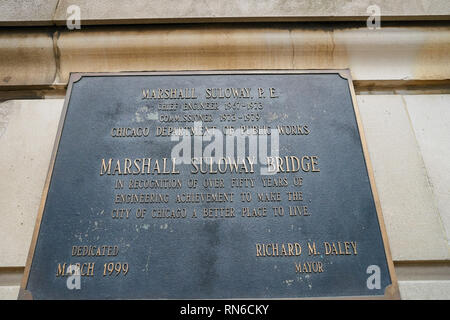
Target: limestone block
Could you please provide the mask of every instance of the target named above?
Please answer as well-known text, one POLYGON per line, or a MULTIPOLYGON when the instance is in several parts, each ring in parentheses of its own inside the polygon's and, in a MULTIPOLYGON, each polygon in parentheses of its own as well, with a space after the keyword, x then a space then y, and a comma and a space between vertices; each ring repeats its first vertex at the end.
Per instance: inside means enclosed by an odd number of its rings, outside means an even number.
POLYGON ((0 300, 15 300, 17 299, 20 287, 18 286, 0 286, 0 300))
POLYGON ((188 27, 183 29, 172 28, 166 29, 142 28, 138 30, 110 31, 100 30, 93 30, 86 33, 65 31, 61 33, 57 43, 61 54, 61 81, 66 83, 71 71, 86 72, 153 71, 158 70, 213 70, 236 69, 274 69, 291 68, 293 52, 288 30, 284 29, 269 29, 247 28, 243 29, 222 27, 218 28, 188 27))
POLYGON ((70 72, 104 72, 137 71, 250 69, 335 69, 350 68, 354 80, 376 81, 381 80, 437 80, 448 79, 450 74, 450 27, 428 28, 412 27, 399 28, 387 27, 374 31, 363 28, 326 29, 285 26, 270 28, 222 26, 203 27, 194 25, 181 29, 176 26, 167 26, 163 28, 142 27, 138 29, 102 29, 74 31, 62 31, 56 42, 60 59, 60 83, 67 83, 70 72))
POLYGON ((78 5, 81 9, 82 20, 87 24, 124 23, 192 22, 211 21, 315 21, 352 20, 366 20, 368 16, 367 8, 373 4, 379 5, 383 20, 405 20, 426 19, 426 16, 434 16, 434 19, 447 19, 450 15, 450 4, 444 0, 423 0, 419 2, 412 0, 395 1, 383 0, 362 0, 354 1, 342 0, 328 1, 306 0, 286 0, 282 1, 262 0, 220 0, 216 1, 200 0, 196 1, 190 0, 153 0, 149 1, 141 0, 128 1, 114 0, 96 0, 94 4, 91 0, 61 0, 55 14, 55 22, 63 24, 67 14, 67 8, 71 5, 78 5))
POLYGON ((415 135, 423 158, 440 216, 442 222, 446 231, 447 240, 450 246, 450 143, 450 95, 411 95, 404 97, 411 120, 415 135))
POLYGON ((399 281, 399 286, 401 298, 405 300, 446 300, 450 299, 450 281, 399 281))
POLYGON ((333 57, 341 56, 346 52, 347 66, 351 69, 354 80, 413 80, 417 79, 426 80, 432 80, 441 79, 442 74, 450 75, 450 32, 441 28, 431 28, 426 30, 419 28, 405 28, 383 27, 379 30, 370 30, 366 28, 343 29, 334 31, 334 40, 333 57))
POLYGON ((449 259, 449 252, 445 235, 424 164, 421 152, 415 137, 402 96, 391 95, 387 96, 378 95, 368 96, 358 96, 358 103, 373 169, 393 258, 397 261, 410 260, 442 260, 449 259))
POLYGON ((56 76, 56 64, 53 43, 52 34, 46 32, 31 30, 11 30, 7 32, 0 32, 0 86, 31 85, 52 85, 56 76))
POLYGON ((145 26, 121 28, 102 27, 77 30, 60 29, 54 33, 28 29, 17 30, 0 33, 0 86, 10 87, 19 86, 63 86, 67 84, 70 72, 110 72, 133 71, 256 69, 351 69, 353 80, 366 81, 444 80, 450 78, 450 27, 384 27, 374 32, 365 28, 330 28, 329 25, 318 28, 287 24, 274 27, 248 25, 244 27, 229 24, 209 26, 195 25, 181 27, 167 25, 163 27, 145 26))
POLYGON ((11 100, 0 104, 0 164, 0 175, 1 179, 0 188, 0 232, 2 239, 0 246, 0 267, 24 266, 25 265, 46 176, 50 160, 62 108, 63 100, 56 99, 54 100, 11 100))
POLYGON ((53 17, 58 1, 59 0, 4 0, 0 2, 0 25, 9 25, 7 26, 16 25, 51 25, 53 17))
POLYGON ((445 0, 405 0, 401 1, 379 0, 340 0, 328 1, 306 0, 284 0, 280 1, 266 0, 219 0, 215 1, 203 0, 131 0, 127 1, 115 0, 18 0, 2 0, 0 4, 0 26, 52 25, 55 23, 64 25, 68 16, 67 10, 72 4, 80 7, 83 24, 130 24, 153 23, 205 22, 268 21, 350 21, 354 20, 363 21, 368 17, 368 7, 372 5, 378 5, 383 20, 444 20, 450 18, 450 3, 445 0))

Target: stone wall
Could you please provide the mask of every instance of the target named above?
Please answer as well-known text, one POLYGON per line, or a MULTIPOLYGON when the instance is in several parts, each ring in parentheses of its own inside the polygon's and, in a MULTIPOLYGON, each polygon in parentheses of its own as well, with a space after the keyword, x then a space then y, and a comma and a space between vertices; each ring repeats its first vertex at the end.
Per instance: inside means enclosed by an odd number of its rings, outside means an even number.
MULTIPOLYGON (((86 18, 81 30, 70 31, 63 26, 65 8, 74 1, 34 1, 34 10, 28 10, 25 1, 6 1, 0 11, 0 233, 0 299, 16 299, 24 268, 64 99, 65 89, 70 72, 108 72, 129 71, 255 69, 351 69, 365 133, 402 298, 407 299, 426 298, 431 299, 450 298, 450 27, 449 1, 401 1, 411 4, 402 6, 386 1, 374 1, 387 11, 386 19, 403 21, 382 23, 381 29, 369 31, 361 20, 366 20, 368 1, 330 1, 331 6, 312 5, 324 1, 250 1, 250 7, 240 6, 238 1, 227 1, 228 6, 206 7, 200 2, 182 1, 164 11, 147 10, 142 0, 119 10, 103 10, 112 2, 100 1, 88 6, 79 1, 86 18)), ((163 2, 150 1, 155 7, 163 2)))

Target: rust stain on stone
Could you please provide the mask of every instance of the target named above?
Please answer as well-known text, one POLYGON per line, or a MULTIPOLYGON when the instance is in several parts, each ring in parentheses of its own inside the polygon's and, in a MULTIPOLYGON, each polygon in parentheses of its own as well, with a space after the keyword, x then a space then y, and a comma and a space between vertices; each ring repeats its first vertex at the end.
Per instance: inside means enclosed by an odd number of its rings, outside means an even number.
POLYGON ((437 28, 429 28, 427 33, 425 35, 422 43, 418 49, 414 63, 413 78, 416 79, 433 80, 445 78, 450 80, 450 27, 441 28, 435 27, 437 28))

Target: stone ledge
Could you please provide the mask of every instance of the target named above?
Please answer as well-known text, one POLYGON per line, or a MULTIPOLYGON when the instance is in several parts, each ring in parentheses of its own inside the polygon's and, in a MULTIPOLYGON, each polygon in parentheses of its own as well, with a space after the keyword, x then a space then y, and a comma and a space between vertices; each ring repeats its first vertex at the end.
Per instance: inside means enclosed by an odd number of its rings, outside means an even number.
POLYGON ((363 0, 355 1, 341 0, 327 1, 305 0, 286 0, 282 1, 262 0, 250 0, 246 1, 230 0, 209 1, 205 0, 132 0, 128 1, 116 0, 33 0, 12 0, 3 2, 0 6, 0 26, 37 25, 65 25, 68 15, 66 9, 72 5, 80 6, 82 25, 121 24, 188 23, 217 22, 227 22, 320 21, 365 21, 369 15, 367 8, 374 3, 380 7, 383 20, 405 21, 412 20, 450 20, 450 2, 443 0, 424 0, 420 1, 412 0, 395 1, 385 0, 363 0))
POLYGON ((58 0, 3 0, 0 4, 0 26, 33 26, 52 25, 55 11, 57 6, 58 0))
POLYGON ((114 28, 103 27, 87 28, 77 31, 60 30, 53 33, 26 29, 0 33, 0 87, 31 86, 63 86, 67 83, 70 72, 109 72, 132 71, 269 69, 351 69, 354 81, 440 81, 450 79, 450 26, 432 27, 387 27, 374 31, 364 28, 341 28, 335 27, 321 28, 284 24, 272 27, 223 25, 203 26, 149 26, 114 28))
POLYGON ((450 281, 399 281, 399 290, 400 288, 401 299, 406 300, 446 300, 450 299, 450 281))
POLYGON ((93 6, 90 0, 61 0, 56 10, 55 19, 56 24, 66 24, 67 8, 74 4, 80 6, 82 18, 85 24, 99 24, 112 23, 116 24, 151 23, 207 22, 234 22, 257 21, 343 21, 366 20, 369 15, 366 9, 373 4, 377 4, 380 8, 384 20, 414 20, 421 19, 446 20, 450 18, 450 3, 439 0, 426 0, 419 4, 413 0, 406 0, 399 2, 384 0, 370 1, 366 0, 360 1, 337 0, 333 1, 299 0, 286 0, 282 1, 260 0, 238 1, 240 0, 198 1, 186 0, 182 1, 172 0, 157 0, 147 1, 137 0, 124 2, 120 0, 97 0, 93 6))

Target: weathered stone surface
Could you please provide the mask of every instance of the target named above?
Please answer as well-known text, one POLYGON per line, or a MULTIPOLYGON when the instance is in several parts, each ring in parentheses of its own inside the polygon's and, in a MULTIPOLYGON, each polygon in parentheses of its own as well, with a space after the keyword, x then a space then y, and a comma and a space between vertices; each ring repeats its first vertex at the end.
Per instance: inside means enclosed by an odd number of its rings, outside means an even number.
POLYGON ((369 15, 367 7, 378 4, 383 20, 387 20, 450 19, 450 3, 445 0, 424 0, 420 1, 412 0, 397 1, 381 0, 361 0, 355 1, 341 0, 327 1, 305 0, 250 0, 246 1, 230 0, 209 1, 205 0, 196 1, 190 0, 133 0, 129 1, 113 0, 98 0, 94 1, 84 0, 5 0, 0 3, 0 25, 40 25, 65 24, 69 15, 67 10, 72 4, 80 7, 82 18, 84 24, 119 24, 196 22, 251 21, 303 21, 366 20, 369 15))
MULTIPOLYGON (((449 259, 449 250, 437 207, 434 200, 432 188, 429 183, 422 156, 414 134, 402 96, 377 96, 357 96, 370 156, 373 165, 374 173, 393 258, 398 261, 409 260, 442 260, 449 259)), ((417 96, 411 96, 412 100, 417 96)))
POLYGON ((446 231, 447 240, 450 244, 450 153, 450 95, 424 95, 422 96, 406 96, 404 97, 411 120, 414 131, 425 165, 433 191, 433 195, 440 213, 440 217, 446 231))
POLYGON ((363 28, 315 28, 287 25, 270 28, 223 26, 205 26, 193 25, 181 29, 175 26, 156 27, 99 28, 76 31, 58 31, 54 33, 24 29, 0 33, 0 86, 8 87, 21 86, 43 86, 56 85, 63 86, 67 83, 70 72, 100 72, 174 70, 266 69, 334 69, 351 68, 353 80, 378 81, 402 81, 445 80, 450 78, 450 27, 423 28, 419 27, 384 28, 374 31, 363 28))
POLYGON ((51 85, 54 81, 57 69, 53 45, 52 35, 46 32, 29 30, 14 30, 16 31, 0 32, 0 86, 51 85))
POLYGON ((383 28, 378 31, 371 31, 364 28, 334 29, 324 30, 304 28, 258 28, 254 27, 236 28, 231 26, 209 27, 190 26, 183 29, 168 26, 164 28, 146 28, 122 30, 113 30, 99 29, 82 32, 63 31, 56 42, 60 53, 61 82, 66 83, 71 71, 97 72, 128 71, 179 70, 263 69, 333 69, 350 68, 354 80, 437 80, 448 79, 450 74, 450 50, 445 51, 446 45, 450 43, 450 28, 445 27, 428 30, 424 28, 383 28), (421 55, 424 45, 435 54, 421 55), (426 66, 433 66, 433 73, 426 72, 426 66))
POLYGON ((446 30, 442 28, 425 29, 417 28, 385 28, 375 31, 364 28, 357 29, 335 30, 334 37, 333 58, 343 52, 347 54, 346 67, 351 69, 355 80, 385 80, 389 79, 396 80, 431 80, 444 79, 443 74, 450 75, 450 66, 448 62, 450 58, 450 28, 446 30))
POLYGON ((58 124, 64 100, 22 100, 8 101, 0 104, 0 164, 0 175, 1 179, 0 188, 0 232, 2 239, 0 246, 0 267, 24 266, 25 264, 45 181, 58 124))
POLYGON ((395 265, 395 270, 398 281, 413 281, 434 280, 432 281, 441 280, 446 280, 450 281, 450 263, 447 261, 436 261, 432 262, 428 261, 418 261, 414 262, 409 261, 405 262, 397 262, 395 265))
POLYGON ((154 0, 150 1, 136 0, 132 1, 108 0, 98 0, 94 2, 87 0, 61 0, 55 14, 55 21, 63 24, 67 16, 67 8, 71 5, 78 5, 81 9, 82 21, 87 24, 122 23, 142 23, 196 21, 318 21, 341 20, 366 20, 369 15, 367 8, 373 4, 379 5, 383 19, 389 20, 416 19, 429 15, 435 15, 434 19, 447 19, 450 15, 450 4, 444 0, 428 0, 422 1, 408 0, 402 1, 376 0, 351 1, 345 0, 324 1, 308 0, 280 0, 276 1, 268 0, 251 0, 247 1, 229 0, 210 1, 206 0, 195 1, 191 0, 154 0))
POLYGON ((0 26, 5 25, 11 26, 20 25, 51 25, 58 1, 58 0, 4 0, 0 2, 0 26))
POLYGON ((402 299, 407 300, 446 300, 450 299, 450 281, 399 281, 399 287, 402 299))
POLYGON ((0 300, 15 300, 17 299, 20 287, 18 286, 0 286, 0 300))

